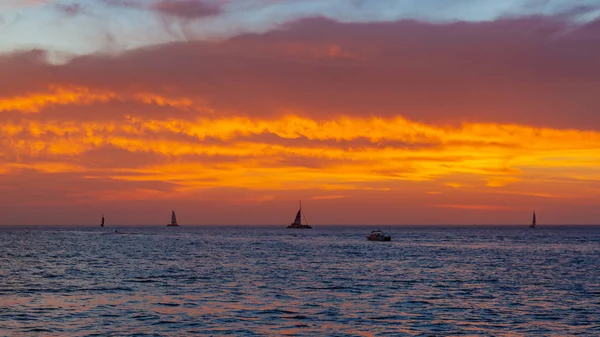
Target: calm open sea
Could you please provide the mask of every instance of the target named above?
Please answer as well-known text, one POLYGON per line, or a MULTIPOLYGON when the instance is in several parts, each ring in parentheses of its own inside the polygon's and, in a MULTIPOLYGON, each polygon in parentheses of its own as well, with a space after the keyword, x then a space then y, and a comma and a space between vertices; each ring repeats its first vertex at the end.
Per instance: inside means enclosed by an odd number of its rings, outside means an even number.
POLYGON ((118 227, 128 234, 108 234, 116 228, 43 228, 0 227, 0 336, 89 336, 112 335, 160 336, 219 335, 256 336, 459 336, 600 336, 600 226, 538 228, 473 226, 465 227, 383 227, 393 238, 393 242, 367 242, 364 236, 374 227, 320 227, 310 230, 292 230, 274 227, 178 227, 118 227))

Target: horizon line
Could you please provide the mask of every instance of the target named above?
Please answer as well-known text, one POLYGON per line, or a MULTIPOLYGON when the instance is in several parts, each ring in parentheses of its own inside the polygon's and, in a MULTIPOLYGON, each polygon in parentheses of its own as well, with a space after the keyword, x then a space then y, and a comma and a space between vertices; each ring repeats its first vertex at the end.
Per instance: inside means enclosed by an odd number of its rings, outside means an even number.
MULTIPOLYGON (((515 224, 479 224, 475 223, 455 224, 450 223, 440 224, 429 223, 427 224, 313 224, 310 226, 335 227, 382 227, 386 226, 397 227, 440 226, 499 226, 522 227, 527 227, 530 225, 525 223, 515 224)), ((127 227, 166 227, 166 224, 114 224, 101 227, 97 224, 92 225, 90 224, 0 224, 0 227, 77 227, 100 228, 127 227)), ((286 225, 276 224, 183 224, 179 224, 179 228, 184 227, 275 227, 286 228, 286 225)), ((556 226, 600 226, 600 223, 596 224, 588 223, 544 223, 535 227, 556 226)))

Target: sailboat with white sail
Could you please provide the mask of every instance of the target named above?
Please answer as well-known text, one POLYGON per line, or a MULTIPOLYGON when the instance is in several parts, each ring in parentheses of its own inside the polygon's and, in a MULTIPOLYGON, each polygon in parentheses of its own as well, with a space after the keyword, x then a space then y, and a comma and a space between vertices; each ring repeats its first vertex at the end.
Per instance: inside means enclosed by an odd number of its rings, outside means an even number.
POLYGON ((171 223, 166 225, 168 227, 179 227, 174 210, 172 210, 171 223))
POLYGON ((296 215, 294 222, 290 224, 287 228, 300 229, 308 229, 312 228, 311 226, 307 224, 306 218, 304 218, 304 225, 302 222, 303 217, 301 201, 299 201, 299 209, 296 215))
POLYGON ((535 228, 536 226, 536 216, 535 211, 533 211, 533 215, 532 222, 529 227, 531 228, 535 228))

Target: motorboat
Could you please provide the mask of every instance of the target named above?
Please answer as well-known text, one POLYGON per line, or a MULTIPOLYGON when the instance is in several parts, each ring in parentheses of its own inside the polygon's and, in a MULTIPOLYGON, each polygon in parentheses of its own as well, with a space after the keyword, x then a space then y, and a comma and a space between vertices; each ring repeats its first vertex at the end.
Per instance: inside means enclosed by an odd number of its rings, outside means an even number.
POLYGON ((391 241, 391 236, 385 235, 383 231, 379 230, 374 230, 368 235, 366 237, 368 241, 391 241))

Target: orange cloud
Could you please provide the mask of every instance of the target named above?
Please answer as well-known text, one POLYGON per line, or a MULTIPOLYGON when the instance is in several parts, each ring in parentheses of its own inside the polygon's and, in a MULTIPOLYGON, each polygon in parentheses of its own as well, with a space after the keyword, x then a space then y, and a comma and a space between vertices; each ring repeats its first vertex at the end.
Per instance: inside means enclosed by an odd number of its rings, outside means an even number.
POLYGON ((133 101, 148 104, 185 109, 193 107, 198 111, 206 111, 206 107, 200 102, 186 98, 168 97, 145 92, 139 92, 131 94, 125 93, 118 93, 106 90, 92 89, 85 87, 75 87, 49 86, 48 90, 44 92, 39 92, 21 96, 4 98, 0 97, 0 112, 5 111, 18 111, 24 113, 38 113, 45 108, 54 105, 90 105, 96 103, 103 103, 120 100, 129 101, 133 101))
POLYGON ((525 209, 527 208, 522 208, 509 206, 487 205, 462 204, 443 204, 435 206, 445 208, 450 208, 466 210, 490 210, 488 211, 497 210, 512 210, 525 209))
MULTIPOLYGON (((348 185, 352 187, 361 182, 406 180, 426 181, 459 174, 483 177, 491 188, 518 182, 527 171, 561 168, 563 176, 580 176, 593 175, 600 159, 600 132, 538 128, 516 125, 465 123, 458 127, 442 126, 413 121, 400 117, 391 118, 338 116, 318 120, 284 111, 278 118, 221 117, 217 114, 191 119, 149 119, 141 117, 129 117, 117 122, 95 122, 23 120, 0 125, 0 130, 4 136, 0 143, 0 154, 10 157, 63 161, 108 146, 130 153, 148 153, 163 157, 164 164, 149 163, 137 169, 122 168, 118 171, 105 171, 115 179, 147 181, 170 181, 191 188, 230 186, 257 188, 308 186, 326 189, 330 186, 348 185), (193 160, 197 155, 208 159, 201 164, 193 160), (295 158, 293 163, 286 163, 287 158, 295 158), (275 138, 264 139, 265 134, 275 138)), ((39 102, 28 106, 35 109, 43 104, 87 102, 118 97, 117 93, 95 93, 88 89, 70 92, 60 89, 52 96, 19 97, 23 101, 39 102)), ((142 93, 127 96, 144 104, 172 104, 163 99, 140 99, 142 93)), ((181 98, 177 101, 187 108, 197 109, 196 99, 181 98)), ((2 166, 5 173, 20 164, 19 160, 2 166)), ((459 187, 465 183, 447 182, 446 186, 459 187)), ((78 162, 77 171, 91 170, 78 162)), ((74 171, 74 166, 63 166, 64 171, 74 171)), ((32 165, 33 169, 44 171, 44 167, 32 165)))
POLYGON ((448 182, 450 183, 445 183, 445 185, 450 187, 457 188, 461 187, 462 185, 462 184, 455 182, 448 182))
POLYGON ((493 193, 505 194, 523 196, 527 196, 543 198, 572 198, 576 196, 574 194, 554 193, 538 193, 534 192, 514 191, 497 191, 493 193))
POLYGON ((10 111, 14 110, 18 111, 35 113, 40 111, 44 107, 51 105, 82 104, 90 104, 96 102, 106 102, 115 98, 115 93, 103 93, 96 90, 92 92, 87 88, 74 88, 50 87, 48 92, 31 94, 29 95, 0 99, 0 111, 10 111))
POLYGON ((315 200, 323 200, 340 199, 344 198, 347 196, 341 195, 316 195, 318 196, 314 196, 310 199, 315 200))
POLYGON ((500 187, 505 186, 511 183, 521 180, 517 177, 511 176, 500 176, 498 177, 491 177, 487 179, 488 181, 487 186, 492 187, 500 187))

